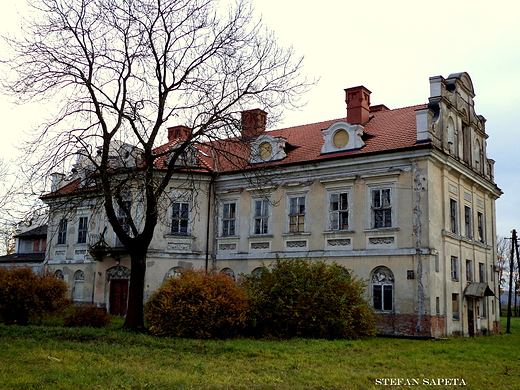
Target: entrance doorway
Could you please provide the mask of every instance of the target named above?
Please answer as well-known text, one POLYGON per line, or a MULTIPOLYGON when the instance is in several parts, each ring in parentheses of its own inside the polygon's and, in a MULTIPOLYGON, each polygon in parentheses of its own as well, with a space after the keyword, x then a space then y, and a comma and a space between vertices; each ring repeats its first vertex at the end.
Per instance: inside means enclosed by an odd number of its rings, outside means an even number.
POLYGON ((110 279, 110 294, 109 298, 110 314, 121 316, 125 316, 127 310, 128 288, 128 279, 110 279))
POLYGON ((474 300, 470 298, 467 298, 468 310, 468 333, 470 337, 476 336, 475 335, 475 315, 474 304, 474 300))

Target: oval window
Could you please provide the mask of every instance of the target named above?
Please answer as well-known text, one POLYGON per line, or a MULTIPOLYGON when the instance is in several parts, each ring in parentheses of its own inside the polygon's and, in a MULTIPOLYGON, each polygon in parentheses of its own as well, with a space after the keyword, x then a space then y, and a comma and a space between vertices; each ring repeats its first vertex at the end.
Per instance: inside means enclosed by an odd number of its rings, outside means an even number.
POLYGON ((338 148, 343 148, 348 144, 349 138, 348 132, 342 129, 336 132, 333 137, 333 144, 338 148))
POLYGON ((259 154, 260 158, 264 160, 268 159, 271 156, 272 152, 272 147, 270 143, 268 142, 263 142, 259 147, 259 154))

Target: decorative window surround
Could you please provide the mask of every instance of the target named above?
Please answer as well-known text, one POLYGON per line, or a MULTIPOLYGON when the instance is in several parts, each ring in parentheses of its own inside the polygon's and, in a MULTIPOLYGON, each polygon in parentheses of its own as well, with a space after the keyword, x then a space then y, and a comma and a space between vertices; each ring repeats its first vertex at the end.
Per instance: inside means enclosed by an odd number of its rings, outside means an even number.
POLYGON ((281 160, 287 156, 285 151, 286 141, 284 138, 278 137, 274 137, 269 134, 261 134, 255 141, 251 142, 251 163, 262 163, 281 160))
POLYGON ((166 252, 174 253, 179 252, 184 253, 192 251, 192 244, 196 237, 188 236, 184 236, 166 235, 164 236, 166 243, 166 252))
POLYGON ((344 121, 339 121, 334 123, 326 129, 322 130, 324 141, 321 151, 322 154, 332 153, 359 149, 366 145, 362 138, 363 132, 363 126, 356 124, 354 125, 344 121))

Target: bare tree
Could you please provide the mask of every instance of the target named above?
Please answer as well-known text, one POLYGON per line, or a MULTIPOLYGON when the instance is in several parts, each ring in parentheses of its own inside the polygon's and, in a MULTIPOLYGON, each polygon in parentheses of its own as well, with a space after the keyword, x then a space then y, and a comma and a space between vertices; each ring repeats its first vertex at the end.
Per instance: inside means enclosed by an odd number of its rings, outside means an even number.
MULTIPOLYGON (((126 328, 137 330, 143 328, 143 294, 146 255, 160 214, 159 209, 169 183, 176 171, 176 161, 187 156, 193 146, 203 142, 208 148, 219 148, 219 139, 239 137, 240 123, 236 113, 255 107, 278 114, 282 108, 298 106, 298 100, 309 84, 299 76, 303 59, 296 58, 291 48, 280 48, 273 34, 253 18, 250 0, 238 0, 233 6, 212 0, 35 0, 32 5, 38 16, 27 24, 23 38, 8 38, 14 55, 7 61, 14 75, 7 88, 22 99, 51 99, 60 109, 51 121, 40 128, 36 140, 31 143, 32 153, 39 148, 45 151, 32 172, 47 175, 58 167, 66 167, 71 156, 79 151, 82 157, 81 165, 94 177, 109 222, 131 257, 131 275, 126 328), (173 147, 158 153, 156 148, 161 129, 170 118, 190 129, 185 138, 173 147), (129 188, 139 188, 143 208, 142 223, 138 223, 126 198, 129 188), (116 146, 118 141, 135 145, 135 150, 116 146), (112 159, 114 150, 124 157, 116 165, 112 159), (161 170, 156 168, 160 159, 168 161, 161 170)), ((229 159, 237 163, 241 155, 228 147, 229 159)))

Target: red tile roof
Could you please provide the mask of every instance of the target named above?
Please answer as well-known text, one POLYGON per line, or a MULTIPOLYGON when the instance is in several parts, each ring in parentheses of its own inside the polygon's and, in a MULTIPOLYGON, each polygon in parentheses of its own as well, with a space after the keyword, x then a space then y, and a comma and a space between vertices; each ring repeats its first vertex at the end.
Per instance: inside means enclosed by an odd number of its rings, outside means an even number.
MULTIPOLYGON (((390 110, 383 110, 372 112, 370 121, 364 126, 365 140, 365 146, 359 149, 331 154, 322 154, 321 150, 324 142, 322 131, 338 121, 346 121, 346 117, 315 123, 264 132, 276 138, 280 137, 285 139, 287 155, 284 159, 268 163, 267 165, 301 164, 323 159, 335 158, 404 149, 417 145, 416 111, 427 108, 427 104, 419 105, 390 110)), ((195 171, 204 172, 230 172, 250 168, 249 159, 250 150, 247 143, 237 138, 193 145, 199 150, 198 157, 200 165, 195 171)), ((44 197, 68 195, 78 191, 86 191, 79 187, 79 179, 44 197)), ((175 140, 169 142, 154 149, 154 153, 161 154, 165 152, 179 141, 175 140)), ((166 169, 166 156, 162 156, 155 161, 157 169, 166 169)))

